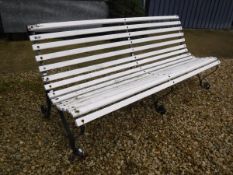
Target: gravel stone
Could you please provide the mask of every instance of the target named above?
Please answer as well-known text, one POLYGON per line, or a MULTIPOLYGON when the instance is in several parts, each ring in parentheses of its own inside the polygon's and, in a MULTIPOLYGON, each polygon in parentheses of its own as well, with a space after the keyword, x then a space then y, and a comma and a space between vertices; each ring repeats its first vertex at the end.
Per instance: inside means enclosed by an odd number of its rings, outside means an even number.
MULTIPOLYGON (((232 105, 233 99, 233 59, 221 59, 222 63, 218 71, 208 77, 211 87, 209 91, 200 88, 196 76, 175 86, 174 92, 162 100, 167 109, 167 114, 162 116, 155 112, 151 97, 146 98, 129 106, 112 113, 87 125, 86 134, 78 138, 79 129, 74 126, 72 117, 66 116, 79 142, 77 143, 89 154, 85 160, 76 159, 72 162, 68 161, 71 154, 61 122, 55 109, 50 119, 44 119, 40 112, 40 106, 44 101, 43 87, 38 74, 34 72, 0 74, 0 141, 0 174, 6 175, 17 174, 75 174, 84 175, 103 174, 233 174, 233 109, 232 105)), ((158 94, 163 94, 166 90, 158 94)))

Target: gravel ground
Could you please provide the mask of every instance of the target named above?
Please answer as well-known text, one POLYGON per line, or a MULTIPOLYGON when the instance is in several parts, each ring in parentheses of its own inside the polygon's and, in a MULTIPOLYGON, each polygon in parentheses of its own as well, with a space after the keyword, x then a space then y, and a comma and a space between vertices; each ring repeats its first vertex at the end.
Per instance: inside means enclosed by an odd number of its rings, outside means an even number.
MULTIPOLYGON (((232 107, 233 93, 233 59, 222 59, 222 65, 218 71, 208 78, 212 86, 210 91, 203 90, 198 85, 197 77, 181 83, 175 87, 174 93, 163 99, 168 111, 167 115, 161 116, 155 112, 151 99, 147 98, 106 116, 87 125, 87 131, 80 139, 80 145, 89 155, 85 161, 76 160, 72 163, 68 161, 71 154, 64 131, 56 111, 54 111, 50 120, 44 119, 39 110, 40 104, 44 102, 41 80, 36 72, 37 66, 34 61, 30 41, 16 41, 0 40, 0 53, 1 57, 0 74, 0 175, 15 174, 232 174, 233 168, 233 156, 232 152, 233 138, 233 111, 232 107)), ((232 58, 233 31, 226 31, 185 30, 185 37, 189 50, 196 56, 216 56, 222 58, 232 58)), ((79 131, 74 125, 73 120, 68 119, 76 135, 79 131)))
MULTIPOLYGON (((233 59, 221 59, 222 63, 220 69, 208 78, 212 86, 209 91, 200 88, 196 77, 192 78, 175 86, 174 92, 163 99, 163 101, 168 111, 166 115, 161 116, 155 112, 152 101, 149 97, 108 115, 87 125, 87 129, 85 135, 79 138, 79 144, 88 153, 88 157, 84 160, 76 159, 73 163, 69 162, 69 156, 71 155, 61 122, 58 117, 57 113, 54 109, 51 119, 44 119, 39 111, 39 107, 43 100, 43 90, 40 78, 37 73, 33 72, 6 74, 1 74, 0 89, 0 175, 11 174, 231 174, 233 171, 233 110, 232 106, 233 96, 233 59)), ((68 117, 73 130, 77 135, 79 130, 75 127, 72 118, 68 117)))

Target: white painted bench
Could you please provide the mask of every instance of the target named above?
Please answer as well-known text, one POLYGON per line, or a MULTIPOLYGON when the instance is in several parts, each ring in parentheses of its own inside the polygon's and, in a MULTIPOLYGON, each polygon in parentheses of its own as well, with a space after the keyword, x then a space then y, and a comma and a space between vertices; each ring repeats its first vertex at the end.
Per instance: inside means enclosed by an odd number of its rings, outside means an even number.
MULTIPOLYGON (((202 58, 197 58, 190 54, 186 47, 181 25, 178 16, 157 16, 153 17, 145 17, 91 20, 36 24, 27 27, 30 33, 30 39, 33 43, 32 47, 36 54, 36 61, 40 63, 39 70, 41 73, 47 95, 48 107, 43 107, 42 111, 49 116, 51 107, 50 102, 59 109, 62 119, 66 122, 62 112, 68 112, 74 119, 77 126, 81 126, 87 123, 151 95, 211 68, 217 66, 221 62, 216 58, 212 57, 202 58)), ((75 151, 75 144, 70 138, 70 143, 75 151)), ((81 150, 76 151, 79 155, 81 150)))

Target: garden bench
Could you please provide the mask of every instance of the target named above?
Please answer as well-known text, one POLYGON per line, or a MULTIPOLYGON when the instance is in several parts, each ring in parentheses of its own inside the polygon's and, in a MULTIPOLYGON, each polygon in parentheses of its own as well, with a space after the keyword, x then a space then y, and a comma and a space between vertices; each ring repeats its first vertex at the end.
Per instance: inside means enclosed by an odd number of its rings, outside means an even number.
MULTIPOLYGON (((186 48, 184 36, 178 16, 156 16, 152 17, 144 17, 88 20, 50 23, 45 23, 28 26, 29 36, 32 43, 32 47, 36 54, 35 59, 39 64, 39 68, 46 92, 47 102, 47 106, 42 106, 41 109, 45 116, 49 116, 51 112, 51 104, 57 108, 69 138, 69 143, 75 155, 83 156, 84 152, 75 146, 75 139, 68 125, 64 116, 64 112, 69 113, 74 119, 77 126, 81 127, 83 133, 85 124, 137 101, 154 94, 213 67, 217 67, 221 62, 215 57, 198 58, 190 54, 186 48)), ((200 83, 208 89, 208 85, 199 75, 200 83)))

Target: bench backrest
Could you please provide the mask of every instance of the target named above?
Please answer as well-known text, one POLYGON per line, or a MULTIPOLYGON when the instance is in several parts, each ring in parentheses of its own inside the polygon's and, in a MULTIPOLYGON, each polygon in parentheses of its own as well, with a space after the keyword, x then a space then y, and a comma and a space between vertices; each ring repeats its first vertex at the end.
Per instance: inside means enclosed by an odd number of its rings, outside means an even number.
POLYGON ((76 94, 83 94, 91 91, 95 89, 100 88, 119 82, 129 81, 133 78, 164 66, 170 65, 189 56, 184 41, 181 24, 179 20, 178 16, 157 16, 153 17, 147 17, 125 18, 75 21, 39 24, 28 26, 28 30, 31 32, 30 39, 33 43, 33 50, 36 51, 36 61, 40 63, 39 70, 42 74, 42 76, 48 95, 56 101, 61 101, 60 96, 66 94, 79 90, 76 94))

